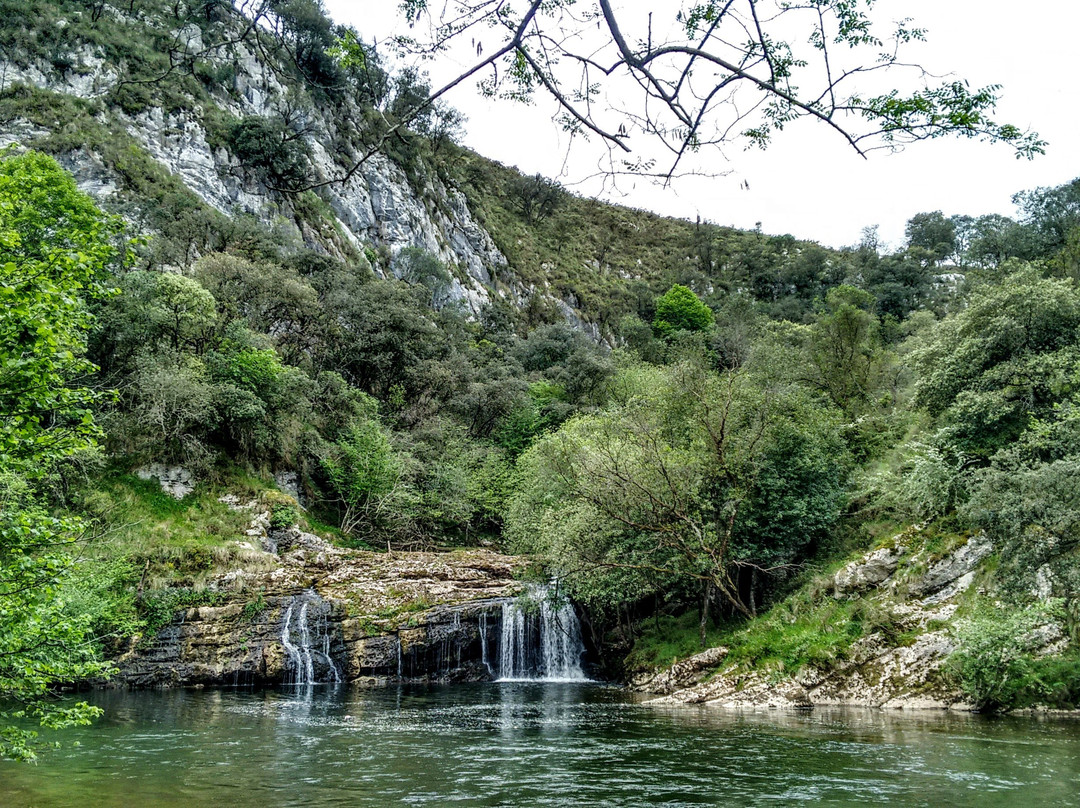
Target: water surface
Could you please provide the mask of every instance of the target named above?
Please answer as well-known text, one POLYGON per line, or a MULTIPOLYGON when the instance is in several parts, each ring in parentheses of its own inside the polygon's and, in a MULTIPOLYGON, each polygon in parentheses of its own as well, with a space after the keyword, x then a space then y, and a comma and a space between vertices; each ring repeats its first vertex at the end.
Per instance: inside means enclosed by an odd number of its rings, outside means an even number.
POLYGON ((46 753, 36 767, 0 762, 0 805, 10 808, 57 806, 223 807, 344 806, 775 806, 810 804, 838 806, 1080 806, 1080 721, 820 709, 808 714, 769 713, 739 714, 703 707, 654 708, 637 704, 622 690, 589 684, 497 683, 471 686, 411 687, 372 690, 321 687, 263 691, 207 690, 93 694, 107 715, 92 727, 63 732, 64 749, 46 753))

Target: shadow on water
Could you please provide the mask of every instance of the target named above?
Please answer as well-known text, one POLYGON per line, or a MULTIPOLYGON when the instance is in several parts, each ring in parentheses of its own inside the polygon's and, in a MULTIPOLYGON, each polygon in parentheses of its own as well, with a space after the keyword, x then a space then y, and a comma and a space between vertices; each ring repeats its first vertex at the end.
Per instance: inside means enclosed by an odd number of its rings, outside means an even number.
POLYGON ((107 715, 94 726, 64 733, 64 748, 32 767, 0 762, 0 805, 21 808, 29 806, 186 806, 224 803, 233 806, 384 806, 388 805, 539 806, 716 806, 821 804, 854 806, 877 802, 898 806, 1015 806, 1019 801, 1050 806, 1080 806, 1080 722, 1019 718, 998 719, 935 713, 899 714, 867 710, 816 710, 811 713, 733 713, 705 707, 657 707, 638 704, 622 689, 595 684, 526 682, 364 689, 340 685, 311 685, 263 690, 104 691, 93 695, 107 715))

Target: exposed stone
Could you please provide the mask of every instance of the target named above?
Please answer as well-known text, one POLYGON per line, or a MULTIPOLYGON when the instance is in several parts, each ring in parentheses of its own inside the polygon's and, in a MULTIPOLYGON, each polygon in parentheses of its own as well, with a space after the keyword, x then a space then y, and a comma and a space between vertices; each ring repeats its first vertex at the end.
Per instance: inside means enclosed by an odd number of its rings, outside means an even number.
POLYGON ((699 682, 703 678, 714 671, 726 656, 729 651, 726 647, 721 646, 708 649, 659 672, 650 672, 635 678, 631 684, 640 691, 661 694, 669 694, 679 689, 688 687, 699 682))
POLYGON ((295 471, 283 470, 275 473, 274 478, 276 483, 281 490, 293 497, 301 508, 305 508, 303 494, 300 488, 298 475, 295 471))
MULTIPOLYGON (((674 669, 634 682, 640 689, 668 694, 649 703, 702 703, 732 708, 805 708, 811 705, 843 705, 901 709, 971 709, 964 697, 941 672, 942 664, 956 648, 950 632, 942 627, 958 609, 957 599, 973 585, 979 564, 992 552, 991 543, 981 534, 934 563, 924 572, 898 571, 903 549, 878 549, 847 565, 833 577, 836 594, 858 591, 878 609, 887 610, 890 624, 903 627, 905 642, 897 642, 895 629, 887 636, 880 631, 868 634, 846 649, 842 658, 817 666, 808 665, 786 677, 774 671, 746 670, 734 665, 723 667, 727 649, 717 648, 716 664, 688 665, 694 673, 684 676, 674 669)), ((1063 636, 1059 626, 1047 624, 1031 642, 1051 654, 1058 648, 1063 636)), ((693 659, 705 659, 707 652, 693 659)))
POLYGON ((986 534, 978 534, 956 551, 930 566, 927 572, 911 583, 910 588, 911 593, 917 596, 923 596, 935 593, 975 569, 981 561, 991 554, 993 546, 986 534))
POLYGON ((881 584, 895 572, 903 555, 903 551, 897 548, 883 548, 867 554, 862 560, 851 562, 834 575, 834 587, 837 595, 864 590, 881 584))
POLYGON ((482 662, 482 647, 495 645, 496 613, 520 588, 513 575, 522 560, 485 551, 385 554, 344 550, 293 528, 290 548, 279 567, 263 575, 234 569, 211 584, 223 593, 242 588, 227 605, 185 609, 153 637, 137 640, 116 659, 119 671, 111 683, 142 687, 205 684, 249 684, 282 682, 288 659, 282 639, 284 617, 291 602, 317 596, 326 603, 325 624, 331 655, 348 681, 377 681, 392 679, 455 681, 486 679, 491 675, 482 662))
POLYGON ((1055 579, 1052 571, 1048 565, 1044 564, 1036 570, 1035 583, 1032 594, 1040 600, 1048 600, 1052 595, 1054 589, 1055 579))
POLYGON ((180 466, 167 466, 163 464, 150 464, 136 470, 136 475, 142 480, 157 479, 163 491, 176 499, 181 499, 193 491, 195 486, 195 479, 190 471, 180 466))

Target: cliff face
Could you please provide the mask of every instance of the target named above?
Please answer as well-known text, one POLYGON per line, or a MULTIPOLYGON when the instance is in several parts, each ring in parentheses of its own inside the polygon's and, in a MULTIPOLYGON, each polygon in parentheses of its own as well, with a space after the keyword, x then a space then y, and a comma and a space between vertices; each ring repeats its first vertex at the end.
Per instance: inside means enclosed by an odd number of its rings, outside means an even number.
POLYGON ((265 552, 268 572, 235 570, 212 583, 223 602, 181 610, 154 635, 135 639, 115 660, 119 671, 110 684, 143 687, 206 684, 266 684, 308 682, 412 680, 431 681, 475 681, 490 678, 485 649, 496 647, 499 609, 521 589, 513 575, 521 560, 479 549, 452 553, 377 553, 342 550, 296 529, 271 531, 261 540, 279 544, 277 553, 265 552))
MULTIPOLYGON (((460 302, 475 314, 494 292, 493 276, 502 276, 508 262, 485 229, 473 217, 464 195, 430 169, 409 175, 384 154, 373 153, 348 180, 336 181, 357 158, 359 150, 342 145, 365 126, 363 108, 343 98, 331 106, 315 104, 303 88, 284 81, 282 69, 245 40, 208 50, 199 27, 191 25, 171 33, 189 54, 198 53, 204 70, 229 77, 210 89, 208 98, 172 109, 157 105, 129 111, 111 99, 126 80, 121 65, 103 55, 104 49, 88 42, 70 44, 70 50, 50 61, 0 57, 0 93, 21 85, 100 105, 103 116, 119 125, 137 147, 213 209, 228 216, 247 214, 299 245, 342 257, 384 247, 392 255, 406 247, 419 247, 439 257, 452 272, 447 301, 460 302), (214 118, 288 120, 308 149, 308 184, 316 187, 322 210, 318 223, 297 215, 297 194, 274 191, 272 184, 254 178, 207 127, 206 120, 214 118)), ((80 187, 108 207, 125 208, 123 171, 92 148, 56 144, 57 128, 15 116, 0 127, 0 146, 16 143, 51 151, 75 176, 80 187)), ((115 21, 153 31, 156 21, 139 17, 115 21)), ((391 271, 389 261, 374 267, 383 276, 391 271)), ((519 298, 529 291, 511 286, 510 294, 519 298)), ((111 8, 105 14, 124 15, 111 8)))

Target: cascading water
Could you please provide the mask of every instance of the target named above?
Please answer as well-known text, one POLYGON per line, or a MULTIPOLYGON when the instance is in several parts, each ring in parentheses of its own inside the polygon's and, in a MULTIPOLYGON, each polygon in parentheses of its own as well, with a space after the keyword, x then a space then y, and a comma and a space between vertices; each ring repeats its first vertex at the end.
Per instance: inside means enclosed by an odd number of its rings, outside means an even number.
MULTIPOLYGON (((498 657, 497 680, 504 681, 589 681, 580 665, 585 652, 578 617, 569 602, 553 603, 550 590, 547 586, 532 588, 528 594, 536 608, 525 609, 517 600, 503 603, 498 657)), ((485 641, 484 661, 491 670, 485 641)))
POLYGON ((308 590, 301 595, 294 597, 287 608, 282 623, 281 641, 288 658, 284 685, 307 685, 319 683, 338 683, 342 681, 341 671, 331 655, 331 639, 328 627, 329 606, 315 592, 308 590))

